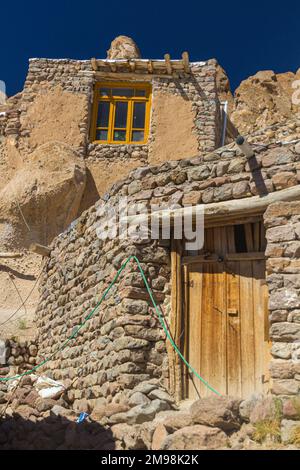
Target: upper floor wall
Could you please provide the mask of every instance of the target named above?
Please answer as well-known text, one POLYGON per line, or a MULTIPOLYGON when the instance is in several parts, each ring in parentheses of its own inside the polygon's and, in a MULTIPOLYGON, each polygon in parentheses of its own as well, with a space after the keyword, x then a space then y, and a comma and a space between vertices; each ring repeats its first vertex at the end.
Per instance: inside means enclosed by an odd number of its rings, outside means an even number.
POLYGON ((179 159, 188 155, 193 156, 211 151, 221 145, 221 112, 216 89, 216 72, 217 62, 213 59, 206 62, 190 63, 190 73, 182 71, 170 74, 165 72, 147 73, 138 69, 130 73, 119 68, 117 72, 111 72, 110 65, 113 61, 100 61, 106 64, 94 71, 92 61, 37 59, 30 59, 28 73, 22 95, 18 101, 18 115, 10 129, 10 135, 19 139, 20 152, 30 153, 38 146, 50 141, 61 141, 69 145, 83 156, 99 194, 103 194, 116 179, 127 174, 131 169, 146 164, 156 164, 172 159, 179 159), (95 142, 94 123, 92 117, 95 110, 95 89, 100 82, 111 87, 115 84, 127 86, 144 85, 149 87, 150 99, 148 134, 144 142, 111 144, 95 142))

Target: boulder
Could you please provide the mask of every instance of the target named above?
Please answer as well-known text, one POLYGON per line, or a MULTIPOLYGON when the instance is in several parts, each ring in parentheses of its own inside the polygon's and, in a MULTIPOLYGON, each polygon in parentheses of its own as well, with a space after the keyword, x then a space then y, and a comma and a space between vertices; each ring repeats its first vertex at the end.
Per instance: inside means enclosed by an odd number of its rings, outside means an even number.
POLYGON ((200 424, 214 427, 218 427, 225 431, 230 431, 240 429, 241 421, 239 415, 239 407, 241 400, 235 399, 228 397, 209 397, 207 398, 199 399, 192 404, 190 410, 193 421, 196 424, 200 424))
POLYGON ((121 35, 114 39, 111 43, 110 49, 107 52, 107 59, 137 59, 141 57, 140 52, 136 44, 133 39, 127 36, 121 35))
POLYGON ((192 425, 194 426, 185 427, 166 437, 161 446, 161 450, 200 450, 225 448, 227 444, 227 436, 221 429, 200 425, 192 425))
POLYGON ((193 424, 192 418, 191 414, 187 411, 177 411, 170 410, 166 411, 163 411, 157 414, 154 422, 164 425, 167 429, 169 431, 173 432, 179 429, 193 424))
POLYGON ((272 397, 265 397, 256 403, 250 414, 250 423, 254 424, 262 421, 275 419, 280 417, 282 409, 282 404, 280 400, 272 397))
POLYGON ((69 146, 61 142, 49 142, 40 146, 30 154, 30 158, 24 160, 22 164, 5 186, 0 191, 0 237, 6 249, 28 246, 33 242, 38 242, 44 244, 50 243, 55 236, 65 230, 72 221, 76 218, 85 186, 86 176, 85 163, 77 153, 69 146), (28 231, 23 219, 32 230, 28 231))
POLYGON ((252 394, 250 397, 240 403, 239 410, 240 415, 243 420, 247 422, 250 421, 250 416, 258 401, 262 399, 264 395, 260 394, 252 394))

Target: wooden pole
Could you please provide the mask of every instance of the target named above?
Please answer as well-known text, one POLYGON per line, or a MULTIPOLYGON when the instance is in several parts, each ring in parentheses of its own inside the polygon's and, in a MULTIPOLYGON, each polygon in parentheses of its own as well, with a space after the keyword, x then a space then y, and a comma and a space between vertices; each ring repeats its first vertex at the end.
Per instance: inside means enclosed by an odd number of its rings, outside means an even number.
POLYGON ((97 65, 97 61, 96 58, 91 58, 91 64, 94 71, 97 71, 98 67, 97 65))
POLYGON ((51 250, 49 247, 36 243, 34 243, 30 245, 29 250, 35 253, 45 257, 49 257, 51 252, 51 250))
POLYGON ((189 57, 188 51, 187 53, 186 51, 182 53, 182 57, 183 67, 185 72, 188 73, 190 72, 189 57))
POLYGON ((170 54, 165 54, 164 56, 167 72, 170 76, 172 73, 172 67, 170 58, 170 54))
POLYGON ((0 258, 19 258, 23 256, 23 254, 22 253, 10 252, 0 252, 0 258))

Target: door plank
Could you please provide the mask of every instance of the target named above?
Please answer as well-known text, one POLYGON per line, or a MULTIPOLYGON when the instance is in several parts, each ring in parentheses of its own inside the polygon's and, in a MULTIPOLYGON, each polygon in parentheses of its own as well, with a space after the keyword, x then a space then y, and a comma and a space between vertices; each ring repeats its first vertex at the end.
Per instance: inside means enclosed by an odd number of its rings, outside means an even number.
POLYGON ((227 319, 227 395, 241 396, 242 391, 241 386, 241 340, 240 297, 239 280, 240 282, 239 271, 239 262, 234 262, 226 263, 226 297, 227 319))
MULTIPOLYGON (((189 325, 188 323, 189 333, 188 360, 190 364, 196 371, 200 373, 201 343, 201 318, 202 280, 203 276, 202 271, 202 265, 193 265, 188 274, 188 282, 189 312, 189 325)), ((188 384, 189 398, 194 399, 199 398, 195 388, 195 385, 200 392, 199 379, 193 377, 194 381, 194 385, 190 373, 189 375, 188 384)))
POLYGON ((264 304, 263 287, 262 282, 264 278, 265 265, 265 261, 252 261, 253 277, 253 316, 255 337, 254 338, 255 373, 255 391, 263 392, 264 388, 263 382, 265 357, 264 356, 264 347, 265 343, 264 332, 264 304))
MULTIPOLYGON (((226 394, 226 327, 225 304, 224 277, 223 263, 212 263, 203 265, 202 307, 201 338, 201 365, 200 370, 203 377, 207 381, 222 394, 226 394)), ((204 385, 200 386, 201 396, 209 396, 213 393, 207 389, 204 385)))
POLYGON ((255 389, 255 383, 254 379, 255 375, 254 336, 253 305, 253 293, 252 266, 250 261, 240 261, 240 295, 241 303, 240 301, 241 323, 241 369, 242 396, 245 397, 249 396, 255 389))
POLYGON ((236 251, 235 243, 234 228, 233 226, 228 226, 227 229, 227 237, 228 249, 228 253, 235 253, 236 251))
POLYGON ((253 241, 253 247, 254 251, 260 251, 260 231, 261 229, 260 224, 261 226, 260 222, 257 222, 253 224, 253 230, 254 234, 253 241))
POLYGON ((246 244, 247 248, 247 252, 251 252, 255 251, 254 248, 253 239, 252 228, 252 224, 245 224, 244 226, 245 230, 246 244))

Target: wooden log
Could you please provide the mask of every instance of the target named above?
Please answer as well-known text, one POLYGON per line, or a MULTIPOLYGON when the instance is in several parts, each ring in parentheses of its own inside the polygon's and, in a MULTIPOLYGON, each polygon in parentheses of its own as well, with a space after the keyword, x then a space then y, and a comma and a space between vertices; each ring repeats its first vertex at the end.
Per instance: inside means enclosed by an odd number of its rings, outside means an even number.
MULTIPOLYGON (((172 284, 171 289, 171 301, 170 324, 170 331, 173 339, 178 348, 181 349, 182 323, 182 288, 181 265, 182 245, 181 240, 172 240, 171 259, 171 280, 172 284)), ((183 384, 181 379, 182 375, 182 364, 178 355, 168 341, 167 343, 170 368, 170 388, 175 396, 176 401, 180 401, 183 397, 183 384)))
POLYGON ((154 70, 153 65, 153 64, 152 60, 149 60, 148 63, 148 72, 152 74, 154 70))
POLYGON ((148 73, 144 73, 124 72, 118 71, 114 73, 110 72, 103 72, 105 71, 100 72, 99 69, 96 73, 96 79, 104 79, 106 80, 111 78, 115 79, 119 78, 121 80, 127 80, 125 79, 140 81, 148 81, 148 83, 151 78, 173 78, 173 74, 169 75, 165 73, 153 73, 150 78, 150 76, 146 68, 145 72, 147 72, 148 73))
POLYGON ((113 72, 117 72, 117 63, 115 62, 111 62, 109 63, 111 71, 113 72))
POLYGON ((97 61, 95 58, 91 58, 91 64, 94 71, 97 71, 98 68, 97 61))
POLYGON ((49 247, 36 243, 34 243, 30 245, 29 250, 35 253, 45 257, 49 257, 51 252, 51 250, 49 247))
POLYGON ((0 252, 0 258, 19 258, 23 256, 23 254, 22 253, 10 252, 0 252))
POLYGON ((122 221, 133 224, 143 223, 153 218, 155 222, 161 221, 168 218, 173 225, 175 218, 181 219, 185 216, 190 216, 196 219, 196 215, 204 213, 205 224, 217 219, 219 221, 227 221, 229 217, 235 218, 237 217, 241 218, 262 214, 270 204, 281 201, 284 202, 300 200, 300 185, 296 185, 282 190, 270 193, 265 196, 256 196, 245 198, 214 203, 198 205, 177 209, 169 209, 158 211, 153 213, 136 215, 125 217, 122 221))
POLYGON ((128 64, 129 64, 129 68, 132 73, 134 73, 136 69, 136 62, 134 61, 129 61, 128 64))
POLYGON ((182 53, 182 61, 184 70, 186 73, 190 73, 189 56, 188 51, 187 53, 186 51, 182 53))
POLYGON ((170 76, 172 73, 172 67, 170 58, 170 54, 165 54, 164 56, 166 68, 167 70, 167 72, 170 76))

